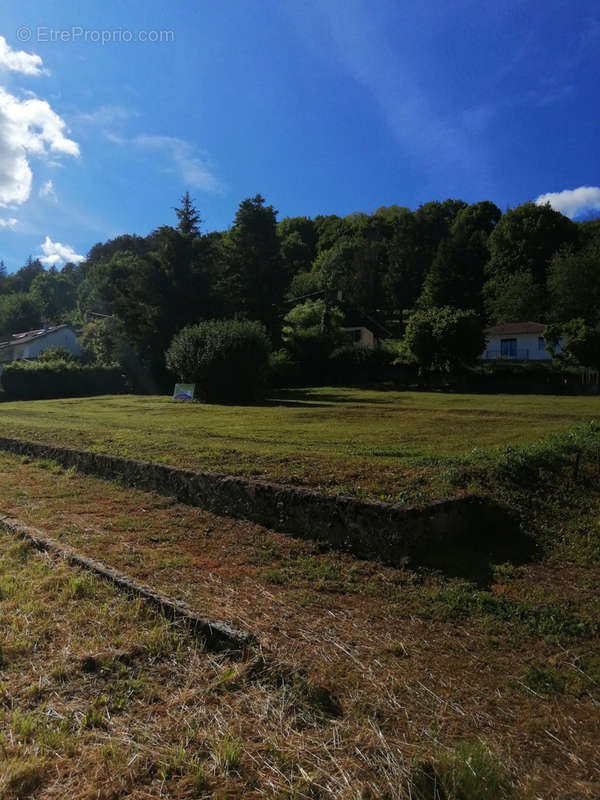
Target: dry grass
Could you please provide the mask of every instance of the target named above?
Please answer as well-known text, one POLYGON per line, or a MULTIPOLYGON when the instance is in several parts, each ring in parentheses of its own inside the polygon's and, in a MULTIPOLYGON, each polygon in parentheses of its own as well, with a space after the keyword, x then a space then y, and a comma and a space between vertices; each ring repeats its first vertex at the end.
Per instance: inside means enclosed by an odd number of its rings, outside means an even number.
POLYGON ((0 720, 6 768, 1 791, 9 799, 38 782, 37 797, 109 798, 186 797, 257 798, 434 798, 435 782, 445 785, 449 796, 469 800, 508 797, 594 798, 600 796, 597 720, 600 699, 599 604, 596 591, 600 568, 574 565, 560 569, 550 563, 497 567, 489 587, 478 587, 442 575, 395 570, 334 553, 320 553, 315 546, 250 524, 215 516, 150 493, 138 492, 46 464, 1 456, 0 508, 131 574, 189 602, 195 609, 228 620, 259 635, 263 649, 243 664, 209 654, 144 607, 91 578, 30 551, 5 535, 0 541, 0 639, 4 660, 0 720))

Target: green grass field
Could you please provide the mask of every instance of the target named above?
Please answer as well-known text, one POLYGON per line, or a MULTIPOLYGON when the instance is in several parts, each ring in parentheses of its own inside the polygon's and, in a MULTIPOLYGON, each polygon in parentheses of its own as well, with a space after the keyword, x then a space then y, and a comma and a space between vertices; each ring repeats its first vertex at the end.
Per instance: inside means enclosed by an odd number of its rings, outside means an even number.
POLYGON ((327 490, 397 497, 411 479, 421 480, 437 458, 476 456, 500 446, 528 444, 555 432, 567 430, 583 420, 597 418, 600 411, 600 398, 510 395, 471 395, 336 388, 285 391, 263 405, 244 406, 179 404, 166 397, 126 396, 4 403, 0 407, 0 434, 49 442, 194 468, 320 487, 327 490))

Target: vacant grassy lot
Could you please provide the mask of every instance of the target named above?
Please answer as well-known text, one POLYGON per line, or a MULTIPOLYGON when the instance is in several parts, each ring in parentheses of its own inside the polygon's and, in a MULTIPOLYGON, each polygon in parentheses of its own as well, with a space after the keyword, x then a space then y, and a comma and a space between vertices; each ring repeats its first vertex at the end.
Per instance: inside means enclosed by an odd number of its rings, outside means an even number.
POLYGON ((469 395, 330 388, 283 392, 267 404, 241 407, 175 403, 168 398, 128 396, 8 403, 0 404, 0 434, 70 445, 88 449, 224 473, 267 478, 282 482, 319 486, 329 491, 363 493, 397 499, 419 499, 419 487, 439 458, 472 456, 499 446, 532 442, 556 431, 564 431, 583 419, 597 418, 600 411, 600 398, 496 395, 469 395))
POLYGON ((448 800, 529 800, 536 797, 578 800, 600 797, 597 714, 600 701, 598 492, 562 479, 543 487, 564 511, 555 542, 584 539, 591 551, 549 549, 538 563, 493 565, 487 584, 476 584, 444 574, 387 568, 338 553, 323 553, 312 543, 191 508, 152 493, 132 490, 53 465, 0 454, 0 512, 18 517, 144 581, 186 600, 197 610, 257 633, 261 643, 260 655, 238 664, 205 652, 183 634, 171 631, 159 616, 86 575, 29 550, 7 535, 0 536, 0 741, 6 766, 0 785, 0 797, 15 799, 34 787, 38 798, 226 798, 434 800, 432 777, 445 785, 448 800))

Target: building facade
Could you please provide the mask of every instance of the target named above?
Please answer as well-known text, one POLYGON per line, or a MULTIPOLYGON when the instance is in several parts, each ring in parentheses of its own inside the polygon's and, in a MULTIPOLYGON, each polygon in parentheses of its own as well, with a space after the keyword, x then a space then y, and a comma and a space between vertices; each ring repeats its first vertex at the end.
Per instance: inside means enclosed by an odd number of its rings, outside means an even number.
MULTIPOLYGON (((490 327, 484 330, 486 338, 486 347, 482 355, 482 360, 496 360, 500 359, 520 361, 550 361, 553 357, 547 346, 545 336, 546 324, 528 321, 524 322, 506 323, 490 327)), ((560 349, 560 341, 555 349, 560 349)))

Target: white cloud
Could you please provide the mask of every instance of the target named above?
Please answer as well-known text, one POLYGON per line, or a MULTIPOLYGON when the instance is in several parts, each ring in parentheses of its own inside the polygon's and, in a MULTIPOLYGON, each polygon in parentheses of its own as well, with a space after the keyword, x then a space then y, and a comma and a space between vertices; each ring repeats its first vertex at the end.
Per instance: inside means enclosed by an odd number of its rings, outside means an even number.
POLYGON ((13 50, 6 41, 5 37, 0 36, 0 69, 5 69, 29 75, 36 76, 49 73, 43 66, 42 58, 36 54, 13 50))
POLYGON ((19 205, 27 201, 31 193, 32 175, 30 156, 46 158, 51 154, 60 154, 79 157, 79 145, 65 136, 66 126, 64 121, 50 106, 46 101, 33 97, 21 100, 7 92, 4 88, 0 87, 0 206, 15 204, 19 205))
POLYGON ((108 126, 126 121, 139 116, 138 112, 133 109, 126 108, 122 106, 103 106, 91 112, 79 112, 73 120, 96 126, 108 126))
POLYGON ((53 183, 54 182, 50 179, 43 184, 38 193, 40 198, 45 198, 54 203, 58 203, 58 199, 53 183))
POLYGON ((59 242, 53 242, 47 235, 44 242, 41 246, 42 251, 44 255, 40 257, 40 261, 46 266, 54 266, 62 263, 71 262, 77 264, 86 260, 86 257, 77 253, 70 245, 63 244, 59 242))
MULTIPOLYGON (((196 154, 192 145, 184 140, 174 137, 150 135, 139 135, 132 140, 134 145, 140 148, 159 151, 167 155, 173 166, 185 183, 192 188, 197 188, 209 192, 219 193, 223 191, 222 184, 212 171, 206 160, 201 160, 196 154)), ((122 143, 118 136, 112 139, 117 143, 122 143)))
POLYGON ((0 218, 0 228, 9 229, 13 229, 17 224, 18 220, 12 216, 11 218, 0 218))
POLYGON ((540 195, 534 202, 538 205, 543 205, 549 202, 553 209, 562 213, 571 218, 577 216, 583 212, 590 210, 600 210, 600 187, 582 186, 572 190, 564 190, 560 192, 548 193, 540 195))

